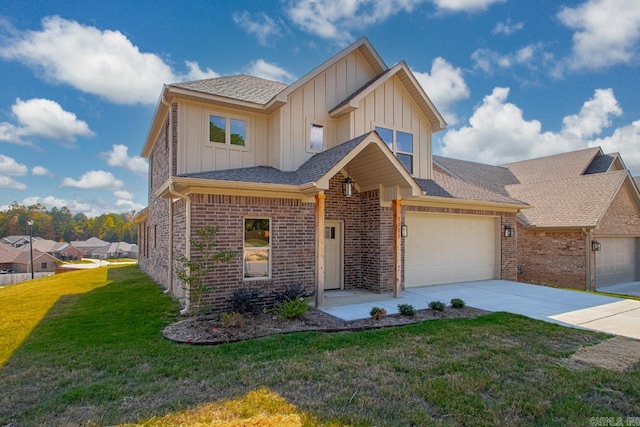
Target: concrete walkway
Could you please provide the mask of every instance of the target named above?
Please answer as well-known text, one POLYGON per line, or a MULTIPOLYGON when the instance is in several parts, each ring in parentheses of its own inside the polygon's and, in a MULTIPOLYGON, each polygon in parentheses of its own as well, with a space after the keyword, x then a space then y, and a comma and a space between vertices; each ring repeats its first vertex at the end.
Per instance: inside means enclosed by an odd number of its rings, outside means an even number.
POLYGON ((640 339, 640 301, 636 301, 562 289, 500 280, 485 281, 412 288, 403 291, 401 298, 394 298, 389 294, 373 294, 355 290, 341 291, 330 291, 325 294, 325 307, 321 310, 345 320, 354 320, 370 317, 369 312, 372 306, 384 307, 388 314, 398 313, 397 305, 403 303, 411 304, 417 309, 427 308, 430 301, 439 300, 448 304, 452 298, 462 298, 467 305, 489 311, 502 311, 524 315, 532 318, 569 326, 579 327, 640 339), (367 302, 358 299, 364 296, 368 298, 367 302))

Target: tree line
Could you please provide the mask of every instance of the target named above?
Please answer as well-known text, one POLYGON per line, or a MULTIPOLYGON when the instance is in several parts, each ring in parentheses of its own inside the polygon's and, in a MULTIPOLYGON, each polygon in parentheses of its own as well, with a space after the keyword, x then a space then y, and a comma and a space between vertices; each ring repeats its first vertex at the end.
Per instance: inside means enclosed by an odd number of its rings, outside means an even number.
POLYGON ((132 221, 136 211, 120 214, 110 213, 91 218, 83 213, 73 215, 69 208, 65 206, 60 208, 54 207, 50 210, 40 203, 26 207, 15 202, 5 211, 0 211, 0 238, 15 235, 29 235, 30 228, 28 221, 33 221, 32 230, 34 237, 40 237, 44 239, 69 242, 73 240, 84 240, 94 237, 110 242, 120 242, 137 243, 138 232, 137 225, 132 221))

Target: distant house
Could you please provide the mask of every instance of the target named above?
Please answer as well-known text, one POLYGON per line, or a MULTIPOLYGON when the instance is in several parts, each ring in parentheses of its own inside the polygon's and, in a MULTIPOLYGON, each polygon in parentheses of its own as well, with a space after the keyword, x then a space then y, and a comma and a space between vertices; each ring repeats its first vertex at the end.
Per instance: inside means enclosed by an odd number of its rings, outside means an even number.
MULTIPOLYGON (((30 239, 31 238, 27 235, 28 236, 8 236, 1 239, 0 238, 0 243, 7 244, 15 248, 17 248, 24 245, 29 243, 30 239)), ((34 241, 39 239, 41 238, 36 237, 32 237, 34 241)))
MULTIPOLYGON (((22 248, 14 248, 9 245, 0 245, 0 271, 4 273, 12 272, 13 273, 27 273, 31 272, 30 263, 31 265, 31 254, 29 250, 24 250, 22 248)), ((33 249, 33 269, 34 273, 43 272, 55 272, 56 265, 58 260, 50 254, 33 249)))
POLYGON ((125 242, 117 242, 108 244, 101 248, 94 250, 91 257, 99 259, 116 258, 137 258, 138 248, 136 244, 132 244, 125 242))
POLYGON ((106 246, 111 243, 102 240, 96 237, 92 237, 88 239, 83 241, 71 241, 70 244, 81 252, 82 257, 89 258, 93 258, 93 252, 106 246))

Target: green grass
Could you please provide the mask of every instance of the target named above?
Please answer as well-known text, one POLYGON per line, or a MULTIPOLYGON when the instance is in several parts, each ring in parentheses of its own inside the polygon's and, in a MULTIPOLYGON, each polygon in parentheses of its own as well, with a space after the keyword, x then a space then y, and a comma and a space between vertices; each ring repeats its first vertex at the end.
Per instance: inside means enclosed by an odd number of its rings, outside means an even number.
POLYGON ((212 347, 179 346, 160 337, 163 326, 176 320, 177 305, 134 266, 72 272, 0 289, 0 425, 58 425, 138 423, 142 425, 208 424, 213 425, 353 425, 358 426, 415 425, 589 425, 589 417, 623 417, 640 415, 640 369, 620 373, 592 367, 578 367, 565 361, 578 348, 605 340, 606 335, 562 327, 506 313, 495 313, 474 319, 439 320, 380 330, 331 334, 305 333, 278 336, 212 347))

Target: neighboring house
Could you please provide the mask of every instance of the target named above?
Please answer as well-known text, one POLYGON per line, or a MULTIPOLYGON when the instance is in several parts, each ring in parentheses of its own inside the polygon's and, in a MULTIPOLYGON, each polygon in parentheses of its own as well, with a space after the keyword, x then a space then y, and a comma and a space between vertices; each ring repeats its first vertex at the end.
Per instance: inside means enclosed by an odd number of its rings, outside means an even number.
POLYGON ((92 254, 92 258, 104 259, 111 258, 137 258, 138 250, 136 244, 130 244, 126 242, 118 242, 116 243, 111 243, 101 248, 94 250, 92 254))
POLYGON ((497 166, 493 166, 434 156, 434 168, 451 176, 527 203, 533 207, 519 212, 517 230, 519 281, 588 290, 611 284, 640 280, 640 196, 636 185, 618 153, 606 154, 598 147, 497 166))
POLYGON ((189 305, 191 297, 175 274, 182 266, 178 257, 198 255, 191 243, 197 230, 209 225, 218 227, 217 248, 233 250, 237 256, 214 271, 207 280, 214 290, 204 300, 216 308, 226 308, 233 290, 242 287, 260 287, 267 293, 297 283, 316 293, 316 305, 323 305, 324 290, 359 288, 399 295, 404 287, 496 278, 517 279, 516 238, 506 237, 516 225, 516 216, 525 203, 432 170, 432 134, 445 129, 446 123, 404 61, 389 68, 364 37, 289 85, 244 75, 165 85, 141 154, 150 161, 148 207, 137 215, 141 250, 139 262, 142 269, 189 305))
POLYGON ((60 242, 55 248, 54 256, 59 259, 63 261, 78 260, 82 258, 83 254, 81 250, 75 247, 69 243, 64 242, 60 242))
MULTIPOLYGON (((29 239, 31 238, 27 235, 28 236, 8 236, 1 239, 0 238, 0 243, 7 244, 15 248, 17 248, 24 245, 29 243, 29 239)), ((41 238, 35 237, 33 237, 33 241, 38 240, 41 238)))
POLYGON ((92 237, 88 239, 83 241, 71 241, 70 244, 74 247, 79 250, 83 257, 88 258, 93 258, 93 252, 106 246, 111 243, 102 240, 96 237, 92 237))
MULTIPOLYGON (((31 260, 31 255, 30 250, 23 250, 23 247, 19 248, 14 248, 9 245, 0 245, 0 271, 5 272, 10 271, 14 273, 27 273, 31 272, 30 266, 31 260)), ((43 272, 55 272, 56 264, 58 260, 50 254, 33 249, 33 269, 34 273, 43 272)))

